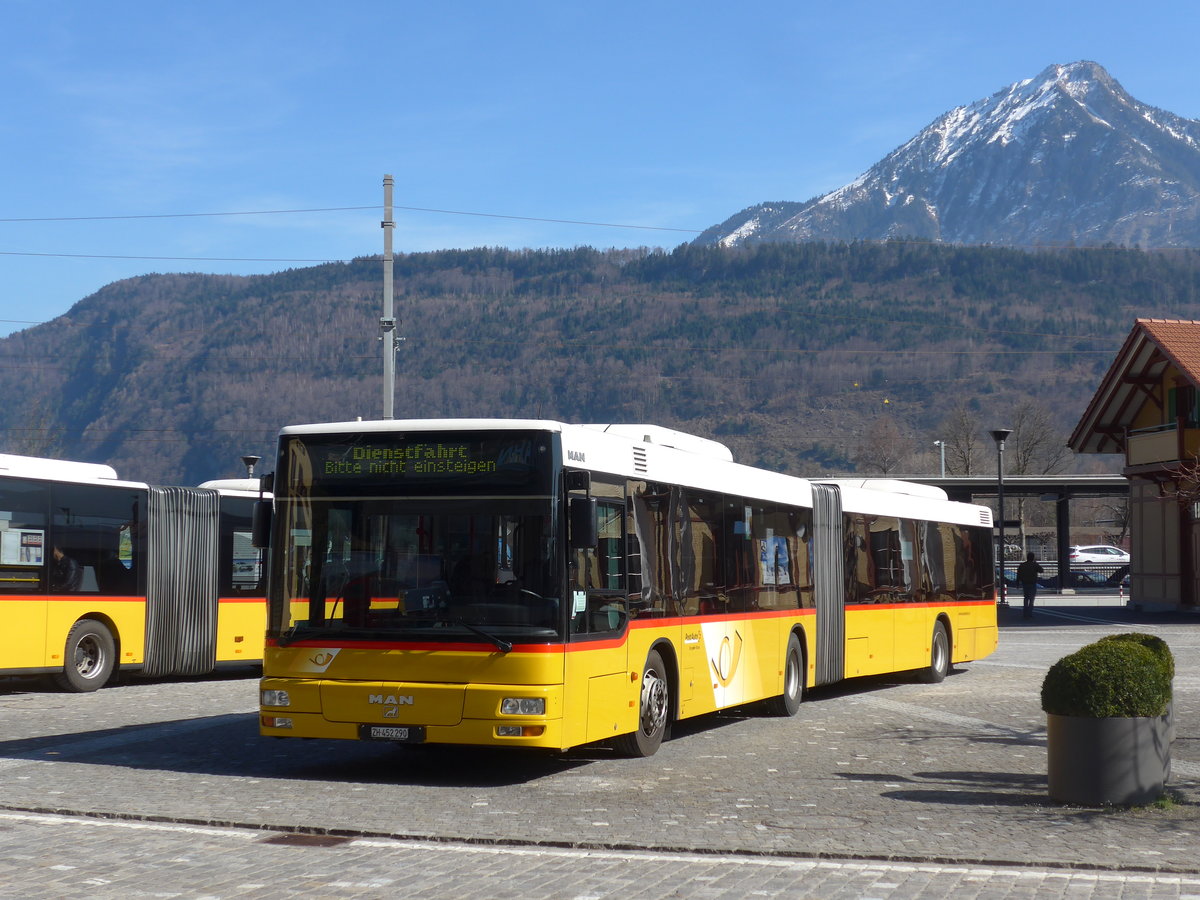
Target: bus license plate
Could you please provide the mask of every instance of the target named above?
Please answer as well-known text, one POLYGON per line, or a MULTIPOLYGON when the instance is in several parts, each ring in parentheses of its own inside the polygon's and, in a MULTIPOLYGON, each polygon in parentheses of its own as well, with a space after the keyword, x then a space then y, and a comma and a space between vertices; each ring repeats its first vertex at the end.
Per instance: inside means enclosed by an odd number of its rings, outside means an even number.
POLYGON ((424 742, 425 737, 425 729, 421 726, 397 726, 365 725, 360 727, 360 736, 365 739, 374 740, 414 743, 424 742))

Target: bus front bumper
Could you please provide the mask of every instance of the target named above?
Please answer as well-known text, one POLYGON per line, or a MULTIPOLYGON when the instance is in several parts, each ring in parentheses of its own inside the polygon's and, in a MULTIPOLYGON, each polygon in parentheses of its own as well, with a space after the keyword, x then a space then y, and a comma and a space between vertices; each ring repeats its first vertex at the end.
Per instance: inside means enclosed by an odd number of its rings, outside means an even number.
POLYGON ((533 747, 563 749, 561 686, 469 684, 446 685, 401 683, 324 682, 269 678, 261 680, 260 734, 264 736, 384 741, 411 744, 447 744, 533 747))

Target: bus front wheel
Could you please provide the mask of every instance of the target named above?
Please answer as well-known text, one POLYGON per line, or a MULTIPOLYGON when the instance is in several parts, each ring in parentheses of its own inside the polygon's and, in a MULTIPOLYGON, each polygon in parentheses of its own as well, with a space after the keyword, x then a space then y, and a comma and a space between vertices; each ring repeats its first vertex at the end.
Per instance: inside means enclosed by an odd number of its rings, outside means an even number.
POLYGON ((805 671, 804 670, 804 656, 798 636, 793 632, 789 637, 785 656, 783 694, 766 700, 767 708, 771 715, 791 717, 799 711, 803 695, 805 671))
POLYGON ((921 670, 919 676, 921 681, 932 684, 942 682, 948 673, 950 666, 950 644, 948 635, 944 624, 940 621, 935 623, 931 639, 930 662, 929 666, 921 670))
POLYGON ((80 619, 71 629, 67 637, 64 650, 64 663, 62 672, 54 674, 55 681, 62 689, 74 692, 92 692, 103 686, 112 675, 115 663, 115 642, 109 630, 101 623, 92 619, 80 619))
POLYGON ((666 733, 670 710, 670 688, 665 667, 659 652, 650 650, 642 674, 639 702, 638 729, 631 733, 619 736, 615 742, 616 749, 623 755, 634 757, 649 757, 657 751, 666 733))

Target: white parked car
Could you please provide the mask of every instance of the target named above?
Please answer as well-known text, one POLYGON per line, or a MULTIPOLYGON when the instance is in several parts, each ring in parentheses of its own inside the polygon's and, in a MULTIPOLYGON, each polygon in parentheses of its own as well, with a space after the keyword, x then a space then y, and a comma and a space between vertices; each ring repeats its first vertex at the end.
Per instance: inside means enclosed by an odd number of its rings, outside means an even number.
POLYGON ((1131 562, 1129 553, 1117 547, 1106 545, 1087 545, 1083 546, 1072 546, 1070 553, 1070 562, 1075 563, 1105 563, 1113 565, 1127 565, 1131 562))

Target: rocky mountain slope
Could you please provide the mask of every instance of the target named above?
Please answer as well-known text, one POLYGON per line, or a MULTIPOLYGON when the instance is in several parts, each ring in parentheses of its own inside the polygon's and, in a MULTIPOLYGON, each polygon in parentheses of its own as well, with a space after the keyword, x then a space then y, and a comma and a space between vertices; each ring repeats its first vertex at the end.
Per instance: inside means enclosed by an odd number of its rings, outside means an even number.
MULTIPOLYGON (((395 417, 490 416, 543 417, 578 422, 651 422, 725 441, 739 460, 801 475, 853 471, 864 437, 883 416, 891 421, 904 472, 936 472, 933 444, 958 408, 978 418, 981 448, 991 447, 983 428, 1009 426, 1016 405, 1035 400, 1069 433, 1137 315, 1200 319, 1200 250, 1157 253, 1118 249, 1027 251, 900 242, 845 244, 809 242, 725 248, 683 245, 670 252, 465 250, 397 256, 394 277, 402 343, 397 360, 395 417)), ((126 478, 180 484, 240 475, 243 453, 264 456, 260 471, 271 471, 274 436, 282 425, 381 416, 381 263, 365 259, 258 276, 149 275, 117 282, 76 304, 67 315, 0 340, 0 451, 110 463, 126 478)))

